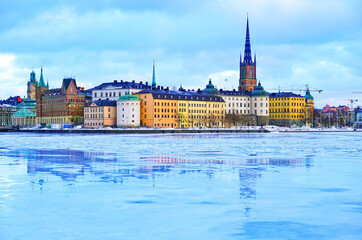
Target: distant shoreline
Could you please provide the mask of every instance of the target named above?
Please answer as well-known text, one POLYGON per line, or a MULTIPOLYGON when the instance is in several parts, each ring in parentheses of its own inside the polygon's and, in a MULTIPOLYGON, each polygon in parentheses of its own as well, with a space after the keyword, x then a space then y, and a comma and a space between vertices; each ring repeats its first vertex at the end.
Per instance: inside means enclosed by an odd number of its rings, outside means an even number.
POLYGON ((41 133, 47 133, 66 134, 70 133, 77 134, 162 134, 177 133, 175 134, 184 133, 194 133, 192 134, 201 133, 270 133, 274 132, 281 133, 317 133, 340 132, 362 132, 362 130, 355 131, 346 129, 319 129, 307 130, 293 129, 274 131, 269 130, 264 128, 258 129, 253 128, 249 129, 192 129, 18 129, 20 130, 9 128, 0 128, 0 132, 18 132, 41 133))

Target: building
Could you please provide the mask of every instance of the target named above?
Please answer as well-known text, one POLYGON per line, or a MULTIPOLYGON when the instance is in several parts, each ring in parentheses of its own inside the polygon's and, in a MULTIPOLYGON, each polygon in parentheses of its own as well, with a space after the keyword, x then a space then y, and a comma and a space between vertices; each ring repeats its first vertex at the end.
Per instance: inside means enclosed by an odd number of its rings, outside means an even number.
POLYGON ((116 125, 116 115, 117 117, 116 101, 102 100, 97 100, 86 104, 84 108, 84 127, 87 128, 111 127, 116 125))
POLYGON ((289 126, 296 125, 300 126, 305 125, 306 119, 305 105, 306 103, 305 97, 298 94, 295 94, 291 92, 280 92, 276 93, 269 93, 270 109, 270 124, 274 125, 283 126, 289 126))
POLYGON ((46 88, 50 87, 47 85, 49 84, 45 85, 43 74, 43 70, 41 67, 41 73, 39 81, 39 83, 36 79, 36 75, 34 71, 34 69, 30 74, 30 79, 27 84, 27 98, 30 99, 36 99, 37 89, 39 87, 44 87, 42 88, 48 87, 46 88))
POLYGON ((248 18, 247 17, 246 36, 244 52, 244 59, 240 54, 240 72, 239 85, 238 90, 244 92, 252 92, 257 84, 256 71, 256 53, 254 56, 254 61, 252 60, 250 39, 249 28, 248 18))
POLYGON ((200 90, 196 92, 188 91, 171 91, 167 88, 161 89, 151 89, 143 90, 135 94, 141 101, 141 125, 156 128, 184 128, 207 127, 222 127, 223 125, 225 114, 225 103, 221 97, 204 93, 200 90))
POLYGON ((305 101, 306 123, 307 126, 313 125, 314 106, 314 98, 311 94, 308 85, 307 88, 306 93, 304 97, 305 97, 305 101))
POLYGON ((117 101, 120 96, 131 94, 131 95, 144 89, 151 89, 151 85, 148 84, 148 82, 143 83, 142 81, 138 83, 137 84, 134 80, 130 82, 121 80, 121 81, 114 80, 113 82, 103 83, 102 84, 91 89, 90 90, 92 93, 92 101, 99 100, 108 100, 117 101))
POLYGON ((254 91, 251 92, 251 114, 255 116, 256 118, 256 124, 260 126, 269 124, 269 93, 265 91, 260 82, 259 82, 254 91))
POLYGON ((8 127, 12 125, 11 116, 17 111, 16 106, 13 105, 0 103, 0 127, 8 127))
POLYGON ((268 125, 269 121, 269 95, 264 89, 259 82, 258 86, 256 86, 254 91, 250 92, 246 91, 236 91, 235 89, 231 91, 226 91, 221 89, 218 91, 212 83, 210 79, 203 92, 208 94, 217 95, 221 97, 225 102, 225 125, 228 127, 234 126, 251 125, 268 125))
POLYGON ((7 98, 9 99, 4 100, 0 100, 0 104, 5 104, 14 106, 18 106, 17 105, 22 103, 23 101, 23 99, 19 96, 16 96, 12 97, 7 98))
POLYGON ((31 127, 36 125, 36 116, 34 112, 26 108, 21 108, 21 109, 13 114, 11 118, 12 120, 12 124, 13 126, 26 127, 31 127))
POLYGON ((141 117, 140 108, 141 104, 140 103, 141 100, 138 97, 130 95, 125 95, 118 98, 117 103, 117 126, 120 127, 139 127, 140 125, 140 115, 141 117))
POLYGON ((86 94, 83 87, 77 87, 76 80, 72 78, 64 78, 61 88, 49 89, 45 86, 44 82, 40 81, 36 90, 36 109, 37 123, 46 124, 79 124, 83 123, 83 119, 84 113, 83 109, 86 103, 86 94))

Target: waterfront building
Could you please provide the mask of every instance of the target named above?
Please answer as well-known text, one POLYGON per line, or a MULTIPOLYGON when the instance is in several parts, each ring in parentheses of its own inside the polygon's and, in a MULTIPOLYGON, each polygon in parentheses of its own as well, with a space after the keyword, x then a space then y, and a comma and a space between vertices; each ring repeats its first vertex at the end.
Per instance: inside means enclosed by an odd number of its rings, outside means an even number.
POLYGON ((308 85, 307 88, 306 93, 304 97, 305 97, 305 109, 306 117, 305 115, 306 121, 306 125, 309 126, 312 124, 313 124, 313 120, 314 106, 314 98, 311 94, 308 85))
POLYGON ((121 80, 121 81, 114 80, 113 82, 102 83, 102 84, 91 89, 88 91, 91 91, 92 97, 92 101, 99 100, 108 100, 117 101, 120 96, 128 95, 129 94, 131 95, 144 89, 151 89, 151 85, 148 84, 148 82, 143 83, 142 81, 138 82, 138 83, 134 81, 134 80, 130 82, 121 80))
POLYGON ((268 125, 269 123, 269 93, 265 91, 260 82, 259 82, 257 86, 255 87, 254 91, 251 92, 251 112, 256 118, 256 124, 259 125, 268 125))
POLYGON ((29 127, 37 125, 36 124, 36 99, 32 99, 24 98, 23 102, 17 105, 16 106, 17 111, 12 115, 12 125, 17 126, 23 127, 25 126, 29 127))
POLYGON ((248 19, 247 17, 246 33, 245 46, 244 51, 244 55, 243 60, 241 54, 240 55, 240 59, 239 63, 240 67, 240 72, 239 85, 238 90, 244 92, 252 92, 257 84, 256 71, 256 53, 254 56, 254 61, 252 60, 251 51, 251 47, 249 29, 249 24, 248 19))
POLYGON ((291 92, 280 92, 276 93, 269 93, 270 107, 270 124, 274 125, 283 126, 289 126, 296 125, 300 126, 305 125, 306 118, 305 107, 305 97, 298 94, 295 94, 291 92))
POLYGON ((21 108, 21 109, 14 113, 11 118, 12 120, 12 124, 13 126, 26 127, 31 127, 36 125, 36 114, 32 111, 26 108, 21 108))
POLYGON ((151 89, 143 90, 135 94, 141 101, 141 122, 142 126, 145 126, 159 128, 183 128, 206 127, 222 127, 225 115, 225 101, 220 97, 204 93, 200 90, 196 92, 188 91, 171 91, 167 88, 160 88, 158 89, 151 89), (180 115, 178 110, 182 109, 180 115))
POLYGON ((34 69, 30 74, 30 79, 27 84, 27 98, 30 99, 36 99, 37 92, 37 88, 41 87, 45 88, 49 86, 47 85, 49 84, 45 85, 43 74, 43 70, 41 67, 41 73, 39 81, 39 83, 36 79, 36 75, 34 71, 34 69))
POLYGON ((130 95, 125 95, 118 98, 117 103, 117 126, 120 127, 139 127, 140 125, 140 114, 141 116, 140 109, 140 101, 141 101, 138 97, 130 95))
POLYGON ((0 103, 0 127, 7 127, 11 126, 12 122, 11 121, 11 116, 17 111, 16 106, 13 105, 0 103))
POLYGON ((87 128, 111 127, 116 125, 116 115, 117 117, 116 101, 102 100, 98 100, 87 103, 84 108, 84 127, 87 128))
POLYGON ((64 78, 61 88, 50 89, 45 85, 43 81, 40 81, 36 90, 36 98, 37 104, 36 103, 37 112, 36 114, 37 118, 37 123, 48 124, 79 124, 83 122, 83 116, 84 114, 83 109, 86 102, 86 94, 83 87, 77 87, 76 80, 72 78, 64 78))
POLYGON ((225 102, 225 123, 227 127, 233 126, 250 125, 268 125, 269 121, 269 95, 264 89, 259 82, 258 86, 256 86, 254 91, 250 92, 244 91, 236 91, 235 89, 231 91, 224 90, 215 88, 210 79, 206 87, 203 91, 205 93, 221 96, 225 102))

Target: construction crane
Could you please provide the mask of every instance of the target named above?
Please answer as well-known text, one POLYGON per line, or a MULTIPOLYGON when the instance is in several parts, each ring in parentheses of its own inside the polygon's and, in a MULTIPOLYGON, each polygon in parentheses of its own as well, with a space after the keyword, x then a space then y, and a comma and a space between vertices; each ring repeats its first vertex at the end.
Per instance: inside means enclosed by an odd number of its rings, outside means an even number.
POLYGON ((320 93, 324 90, 319 90, 315 89, 313 90, 309 90, 309 89, 309 85, 307 84, 306 83, 306 88, 304 89, 293 89, 295 88, 289 89, 282 89, 279 87, 278 89, 268 89, 271 90, 279 90, 280 93, 281 89, 282 91, 301 91, 305 92, 308 91, 308 90, 311 92, 316 92, 320 93))
POLYGON ((358 94, 362 94, 362 91, 355 91, 351 93, 358 94))

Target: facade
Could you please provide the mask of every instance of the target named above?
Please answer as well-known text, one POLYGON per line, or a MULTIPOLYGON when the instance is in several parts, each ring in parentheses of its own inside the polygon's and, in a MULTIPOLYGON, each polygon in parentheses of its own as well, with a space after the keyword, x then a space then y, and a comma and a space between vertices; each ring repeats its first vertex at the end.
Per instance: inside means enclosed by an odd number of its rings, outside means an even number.
POLYGON ((314 106, 314 99, 312 95, 311 95, 308 86, 307 88, 306 95, 304 96, 305 98, 305 103, 306 121, 306 125, 309 126, 312 124, 313 126, 313 122, 314 106))
POLYGON ((41 73, 39 81, 39 83, 36 79, 36 75, 34 71, 33 70, 30 74, 30 79, 27 84, 27 98, 30 99, 36 99, 37 89, 39 87, 48 88, 48 83, 46 86, 45 84, 43 76, 43 70, 41 67, 41 73))
POLYGON ((140 125, 140 105, 141 100, 138 97, 130 95, 125 95, 118 98, 117 103, 117 126, 120 127, 139 127, 140 125))
POLYGON ((35 126, 36 124, 36 116, 34 112, 26 108, 21 108, 21 109, 12 115, 12 125, 15 126, 24 127, 28 127, 35 126))
POLYGON ((252 115, 256 116, 256 124, 260 126, 269 124, 269 93, 264 90, 264 89, 259 82, 255 89, 251 94, 251 111, 252 115))
POLYGON ((305 125, 306 120, 305 105, 305 97, 298 94, 295 94, 291 92, 281 92, 277 93, 269 93, 270 107, 270 124, 274 125, 283 126, 289 126, 296 125, 300 126, 305 125))
POLYGON ((84 127, 87 128, 93 128, 108 127, 115 126, 116 122, 116 114, 117 116, 116 109, 116 101, 102 100, 97 100, 86 104, 84 108, 84 127))
POLYGON ((268 125, 269 121, 269 95, 259 83, 251 93, 246 91, 226 91, 222 90, 218 91, 214 86, 210 80, 203 92, 206 93, 220 96, 225 102, 225 123, 227 127, 235 126, 248 125, 268 125))
POLYGON ((83 117, 84 113, 83 109, 86 101, 86 95, 83 88, 77 87, 76 80, 71 78, 64 78, 61 88, 51 89, 48 90, 48 86, 44 87, 39 82, 37 89, 37 103, 36 107, 37 111, 36 115, 37 117, 37 123, 48 124, 79 124, 83 122, 83 117))
POLYGON ((123 95, 131 94, 131 95, 144 89, 151 89, 151 85, 148 84, 148 82, 144 83, 141 82, 137 83, 135 81, 131 81, 131 82, 121 80, 121 81, 114 80, 113 82, 103 83, 100 85, 90 90, 92 93, 92 101, 99 100, 108 100, 117 101, 120 96, 125 96, 123 95))
POLYGON ((254 61, 252 60, 251 51, 250 37, 249 30, 249 25, 248 20, 247 18, 246 35, 245 45, 244 52, 244 56, 243 60, 240 54, 240 72, 239 85, 238 90, 244 92, 252 92, 257 84, 256 71, 256 54, 254 57, 254 61))
POLYGON ((16 106, 8 104, 4 104, 0 103, 0 127, 8 127, 12 125, 11 118, 11 116, 17 111, 16 106))
POLYGON ((165 90, 159 89, 150 89, 141 91, 135 94, 141 101, 141 125, 156 128, 183 128, 206 127, 222 127, 225 115, 225 103, 221 97, 203 93, 200 91, 195 92, 187 91, 169 91, 167 87, 165 90))

